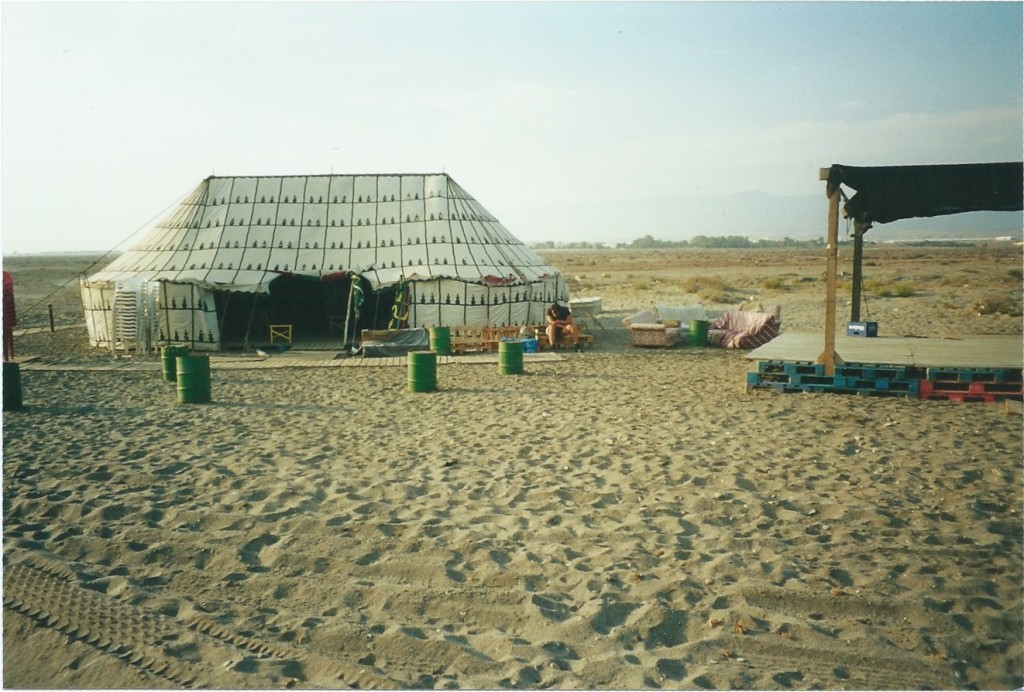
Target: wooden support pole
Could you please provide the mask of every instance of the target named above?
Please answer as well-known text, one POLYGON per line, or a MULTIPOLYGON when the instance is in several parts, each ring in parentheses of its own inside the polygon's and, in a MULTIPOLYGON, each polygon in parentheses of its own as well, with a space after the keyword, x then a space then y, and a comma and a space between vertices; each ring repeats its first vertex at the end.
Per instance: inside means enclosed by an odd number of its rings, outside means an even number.
MULTIPOLYGON (((835 352, 836 297, 837 291, 838 238, 840 191, 838 185, 829 199, 827 241, 827 271, 825 329, 824 339, 825 343, 823 351, 816 361, 824 365, 825 375, 835 375, 835 366, 837 362, 842 363, 835 352)), ((820 169, 819 178, 827 181, 828 169, 820 169)))
POLYGON ((855 224, 854 234, 852 285, 851 321, 860 321, 861 294, 862 286, 863 230, 857 229, 855 224))
MULTIPOLYGON (((348 335, 350 320, 353 308, 353 303, 356 281, 350 281, 350 289, 347 304, 343 335, 342 344, 342 348, 347 348, 351 345, 348 339, 348 335)), ((353 336, 358 327, 357 323, 353 328, 353 336)))

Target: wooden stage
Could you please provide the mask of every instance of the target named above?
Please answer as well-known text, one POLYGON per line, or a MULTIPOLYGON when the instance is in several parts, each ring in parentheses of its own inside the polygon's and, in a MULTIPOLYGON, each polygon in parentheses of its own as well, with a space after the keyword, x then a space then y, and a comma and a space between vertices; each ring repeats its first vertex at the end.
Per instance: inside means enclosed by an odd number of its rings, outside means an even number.
MULTIPOLYGON (((902 337, 852 337, 844 335, 836 335, 835 352, 844 363, 908 366, 920 368, 997 369, 1024 369, 1024 337, 1017 335, 992 335, 953 339, 902 337)), ((770 342, 748 353, 746 358, 759 361, 815 362, 824 350, 824 333, 782 333, 770 342)))

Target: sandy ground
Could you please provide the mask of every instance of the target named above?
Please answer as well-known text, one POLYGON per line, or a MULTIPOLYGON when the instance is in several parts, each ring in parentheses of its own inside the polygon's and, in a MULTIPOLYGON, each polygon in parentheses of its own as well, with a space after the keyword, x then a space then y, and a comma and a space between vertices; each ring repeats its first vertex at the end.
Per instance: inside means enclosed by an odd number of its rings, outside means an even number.
MULTIPOLYGON (((618 320, 643 307, 695 303, 722 310, 748 300, 782 307, 783 331, 820 331, 824 325, 823 251, 551 251, 544 254, 572 277, 575 296, 602 295, 605 313, 594 349, 553 363, 527 363, 523 376, 502 376, 493 364, 441 365, 436 394, 410 394, 405 367, 214 370, 210 405, 179 405, 155 358, 123 371, 23 369, 24 409, 3 415, 4 687, 350 687, 506 688, 1009 689, 1024 685, 1021 407, 818 394, 744 393, 745 353, 693 348, 633 349, 618 320)), ((893 335, 1021 334, 1021 249, 1008 243, 964 249, 868 247, 864 271, 873 284, 864 315, 893 335), (883 297, 884 286, 911 286, 907 297, 883 297)), ((110 355, 88 350, 75 283, 60 286, 90 263, 86 257, 13 257, 3 263, 15 276, 21 327, 47 326, 50 303, 58 330, 19 336, 18 355, 43 364, 87 367, 111 363, 110 355)))

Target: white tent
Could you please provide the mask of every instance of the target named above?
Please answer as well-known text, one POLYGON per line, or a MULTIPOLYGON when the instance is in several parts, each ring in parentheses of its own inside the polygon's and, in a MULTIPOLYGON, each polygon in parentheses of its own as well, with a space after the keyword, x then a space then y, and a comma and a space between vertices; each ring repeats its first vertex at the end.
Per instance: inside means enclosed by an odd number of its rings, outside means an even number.
POLYGON ((471 325, 502 326, 543 323, 546 305, 569 297, 564 277, 515 238, 482 206, 446 174, 419 175, 335 175, 264 177, 208 177, 141 241, 102 270, 82 280, 81 291, 92 345, 128 347, 121 325, 135 324, 135 342, 149 344, 185 343, 199 350, 217 350, 224 343, 266 343, 269 324, 292 324, 296 340, 334 335, 340 342, 343 323, 365 328, 471 325), (127 318, 122 311, 133 305, 144 313, 127 318), (137 293, 132 301, 120 295, 130 291, 137 293))

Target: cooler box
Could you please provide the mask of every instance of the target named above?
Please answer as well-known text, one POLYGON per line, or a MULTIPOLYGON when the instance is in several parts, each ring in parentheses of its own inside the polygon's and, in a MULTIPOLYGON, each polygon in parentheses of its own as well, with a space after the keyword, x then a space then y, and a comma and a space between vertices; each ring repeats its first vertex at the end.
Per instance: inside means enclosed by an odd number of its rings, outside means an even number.
POLYGON ((847 326, 846 336, 863 337, 877 337, 878 333, 878 322, 849 322, 847 326))

